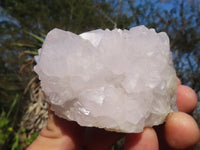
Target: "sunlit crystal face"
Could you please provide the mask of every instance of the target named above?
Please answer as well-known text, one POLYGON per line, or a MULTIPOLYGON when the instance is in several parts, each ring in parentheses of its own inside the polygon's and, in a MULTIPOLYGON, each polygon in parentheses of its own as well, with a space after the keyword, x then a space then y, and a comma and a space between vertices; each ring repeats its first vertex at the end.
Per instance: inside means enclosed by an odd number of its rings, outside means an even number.
POLYGON ((47 97, 47 101, 51 104, 51 109, 60 117, 78 122, 81 126, 93 126, 119 132, 141 132, 145 126, 151 126, 161 124, 165 119, 168 113, 176 110, 176 74, 172 63, 168 37, 164 32, 156 33, 154 29, 148 29, 144 26, 139 26, 126 30, 115 29, 113 30, 95 30, 78 35, 57 29, 55 29, 49 32, 42 47, 39 51, 39 56, 37 56, 37 64, 34 69, 38 74, 41 81, 41 86, 47 97))

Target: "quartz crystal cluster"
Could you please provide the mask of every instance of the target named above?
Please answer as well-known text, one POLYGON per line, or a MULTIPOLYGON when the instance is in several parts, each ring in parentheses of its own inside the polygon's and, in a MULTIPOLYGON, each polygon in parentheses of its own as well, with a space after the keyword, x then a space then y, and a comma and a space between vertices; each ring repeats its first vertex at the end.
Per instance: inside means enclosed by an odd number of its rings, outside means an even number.
POLYGON ((144 127, 156 125, 163 123, 168 113, 172 112, 177 110, 176 103, 176 75, 172 61, 172 57, 169 46, 169 38, 165 32, 156 33, 154 29, 149 29, 144 26, 140 26, 125 30, 118 29, 110 30, 103 30, 99 29, 83 33, 79 35, 58 29, 54 29, 48 33, 41 49, 39 49, 39 55, 35 58, 38 64, 33 68, 38 75, 41 82, 41 86, 46 96, 46 100, 50 105, 50 109, 54 111, 57 116, 78 122, 82 126, 97 127, 112 131, 129 133, 133 132, 137 133, 142 131, 144 127))

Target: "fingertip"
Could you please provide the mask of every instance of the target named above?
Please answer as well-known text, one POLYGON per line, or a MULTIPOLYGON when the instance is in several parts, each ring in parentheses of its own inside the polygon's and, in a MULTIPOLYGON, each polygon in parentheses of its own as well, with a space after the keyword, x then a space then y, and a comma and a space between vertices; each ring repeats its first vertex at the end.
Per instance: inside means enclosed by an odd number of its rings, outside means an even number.
POLYGON ((177 86, 181 85, 181 82, 179 78, 177 78, 177 86))
POLYGON ((200 136, 199 128, 198 127, 194 119, 189 115, 185 113, 181 112, 174 112, 176 113, 171 113, 168 117, 166 121, 165 128, 165 136, 166 140, 170 146, 177 149, 181 149, 191 147, 197 144, 199 140, 200 136))
POLYGON ((154 129, 150 127, 146 127, 142 133, 135 133, 127 134, 126 137, 124 148, 124 150, 158 150, 159 148, 158 144, 158 140, 157 135, 154 129))
POLYGON ((181 85, 177 87, 177 104, 178 110, 183 112, 190 113, 196 108, 197 104, 197 96, 193 89, 189 87, 184 85, 181 85))

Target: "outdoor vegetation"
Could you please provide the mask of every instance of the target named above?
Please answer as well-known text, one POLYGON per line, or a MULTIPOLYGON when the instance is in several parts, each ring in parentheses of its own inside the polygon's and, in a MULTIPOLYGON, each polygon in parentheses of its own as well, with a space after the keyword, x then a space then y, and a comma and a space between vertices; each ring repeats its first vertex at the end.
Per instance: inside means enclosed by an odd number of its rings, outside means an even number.
MULTIPOLYGON (((196 92, 200 101, 200 0, 0 0, 0 149, 5 150, 10 149, 15 150, 19 150, 23 149, 30 144, 37 136, 41 128, 45 126, 47 118, 47 105, 44 101, 44 96, 41 90, 39 80, 33 70, 35 64, 34 57, 41 46, 46 35, 52 28, 58 28, 71 31, 78 34, 87 31, 100 28, 107 29, 112 29, 116 28, 127 29, 134 26, 143 25, 154 28, 159 32, 162 31, 166 32, 170 37, 171 49, 173 53, 173 59, 177 74, 182 83, 192 87, 196 92)), ((200 104, 192 115, 200 126, 200 104)), ((120 148, 121 143, 112 148, 116 150, 120 148)), ((198 148, 200 149, 200 143, 198 148)))

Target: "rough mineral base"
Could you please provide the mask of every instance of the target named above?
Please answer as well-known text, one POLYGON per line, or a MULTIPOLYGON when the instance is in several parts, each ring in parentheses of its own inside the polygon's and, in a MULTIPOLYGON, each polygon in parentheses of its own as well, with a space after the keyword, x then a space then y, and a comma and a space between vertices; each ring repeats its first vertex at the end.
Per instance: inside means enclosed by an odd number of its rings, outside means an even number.
POLYGON ((158 125, 164 122, 169 113, 177 110, 176 103, 176 75, 172 61, 172 57, 169 46, 169 39, 165 32, 156 33, 154 29, 149 29, 144 26, 140 26, 125 30, 116 29, 112 30, 103 30, 99 29, 83 33, 79 35, 58 29, 54 29, 48 33, 43 45, 39 52, 39 56, 36 57, 37 64, 34 69, 41 81, 41 86, 46 95, 46 99, 50 105, 50 109, 54 111, 57 116, 78 122, 81 126, 96 127, 112 131, 130 133, 132 132, 137 133, 143 131, 143 127, 158 125))

